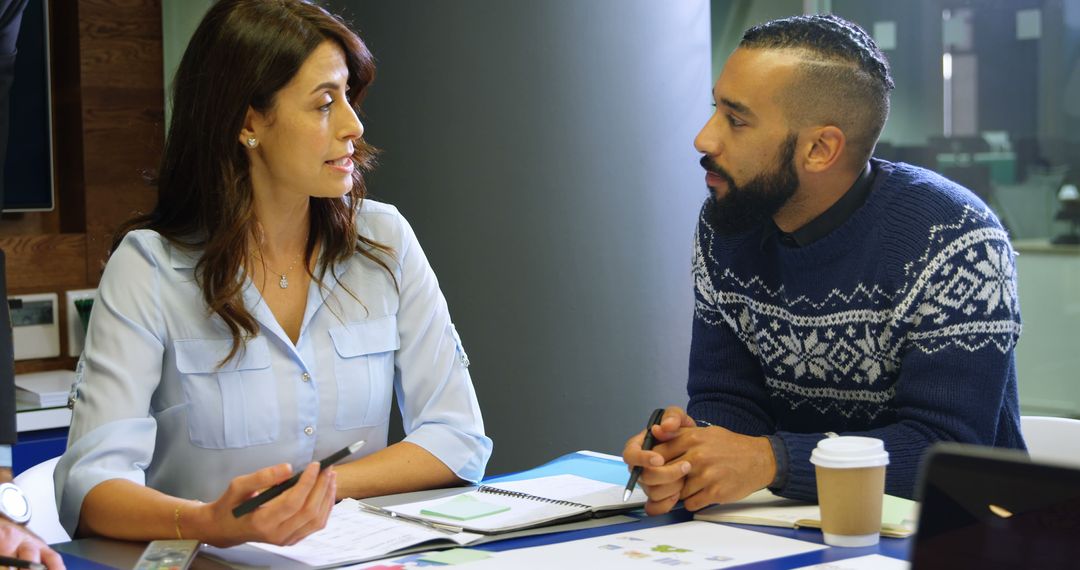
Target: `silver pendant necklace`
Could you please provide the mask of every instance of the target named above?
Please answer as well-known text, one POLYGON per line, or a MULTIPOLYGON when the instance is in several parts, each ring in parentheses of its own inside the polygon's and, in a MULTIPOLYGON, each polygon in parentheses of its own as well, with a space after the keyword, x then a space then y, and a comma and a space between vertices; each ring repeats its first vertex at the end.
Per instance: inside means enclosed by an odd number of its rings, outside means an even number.
POLYGON ((297 256, 289 266, 285 272, 278 272, 269 267, 266 263, 265 258, 259 249, 259 257, 264 267, 272 273, 279 275, 279 279, 278 284, 281 289, 287 289, 289 285, 287 274, 292 271, 301 256, 297 256))

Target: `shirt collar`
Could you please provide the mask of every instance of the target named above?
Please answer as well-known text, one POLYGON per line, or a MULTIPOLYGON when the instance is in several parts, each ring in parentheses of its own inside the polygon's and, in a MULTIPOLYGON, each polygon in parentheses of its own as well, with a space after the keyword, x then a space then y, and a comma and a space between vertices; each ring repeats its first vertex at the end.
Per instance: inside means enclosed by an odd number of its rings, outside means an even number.
POLYGON ((871 190, 874 177, 874 172, 869 162, 853 184, 836 202, 820 215, 793 232, 784 232, 770 219, 766 223, 761 242, 762 248, 771 237, 775 236, 780 243, 788 247, 805 247, 826 236, 845 222, 864 204, 871 190))
POLYGON ((187 248, 180 246, 170 241, 167 246, 169 252, 170 266, 177 269, 189 269, 194 268, 203 252, 192 248, 187 248))
MULTIPOLYGON (((170 266, 176 269, 193 269, 204 252, 198 249, 182 247, 170 242, 167 246, 169 251, 170 266)), ((333 290, 342 276, 348 268, 348 263, 338 263, 333 266, 331 271, 327 272, 323 279, 324 288, 328 291, 333 290)))

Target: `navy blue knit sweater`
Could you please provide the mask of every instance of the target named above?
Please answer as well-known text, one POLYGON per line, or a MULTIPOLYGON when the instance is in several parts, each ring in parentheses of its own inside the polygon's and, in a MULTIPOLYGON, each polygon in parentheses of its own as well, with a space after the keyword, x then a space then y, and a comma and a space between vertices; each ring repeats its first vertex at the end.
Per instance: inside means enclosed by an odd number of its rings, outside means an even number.
POLYGON ((727 237, 714 232, 704 212, 698 223, 693 269, 696 302, 688 380, 690 415, 747 435, 777 435, 786 446, 788 470, 777 494, 816 501, 816 481, 809 454, 825 432, 881 438, 890 455, 885 492, 912 498, 920 459, 933 442, 947 440, 1023 449, 1013 351, 1021 329, 1012 248, 995 215, 972 193, 932 172, 909 165, 874 161, 876 176, 867 202, 835 231, 803 248, 784 247, 774 239, 762 242, 763 228, 727 237))

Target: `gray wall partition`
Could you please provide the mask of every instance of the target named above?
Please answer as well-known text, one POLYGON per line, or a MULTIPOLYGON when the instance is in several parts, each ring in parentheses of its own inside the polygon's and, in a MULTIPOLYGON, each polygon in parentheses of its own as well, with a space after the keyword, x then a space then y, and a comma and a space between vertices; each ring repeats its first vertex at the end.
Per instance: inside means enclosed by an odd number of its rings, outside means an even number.
POLYGON ((435 269, 472 363, 471 370, 495 450, 489 473, 522 469, 579 448, 619 452, 627 436, 641 429, 653 406, 686 402, 685 385, 692 310, 690 259, 694 224, 706 190, 692 139, 711 111, 709 8, 708 0, 550 0, 525 2, 498 0, 339 1, 325 3, 357 28, 377 58, 377 78, 365 106, 366 139, 383 150, 378 169, 370 176, 371 197, 395 204, 409 219, 435 269))

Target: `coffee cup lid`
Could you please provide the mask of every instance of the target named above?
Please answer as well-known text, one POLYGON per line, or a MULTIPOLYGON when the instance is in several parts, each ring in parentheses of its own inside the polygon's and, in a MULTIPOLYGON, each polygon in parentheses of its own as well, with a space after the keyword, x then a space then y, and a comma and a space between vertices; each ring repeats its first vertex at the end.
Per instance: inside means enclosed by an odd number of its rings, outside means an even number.
POLYGON ((875 467, 889 465, 888 453, 884 448, 883 442, 879 439, 859 436, 842 436, 833 438, 827 438, 818 442, 817 447, 813 450, 810 460, 813 464, 821 467, 842 469, 849 468, 875 467))

